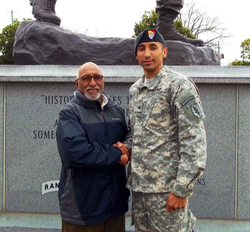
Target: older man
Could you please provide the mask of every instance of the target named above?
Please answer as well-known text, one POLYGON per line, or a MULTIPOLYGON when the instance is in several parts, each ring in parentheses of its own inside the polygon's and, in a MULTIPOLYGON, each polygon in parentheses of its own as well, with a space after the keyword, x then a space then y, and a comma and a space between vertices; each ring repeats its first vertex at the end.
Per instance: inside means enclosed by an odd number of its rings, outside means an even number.
POLYGON ((119 149, 112 145, 119 141, 124 141, 128 131, 123 110, 117 105, 112 102, 103 94, 104 84, 104 79, 102 71, 96 64, 89 62, 84 64, 78 69, 78 73, 75 82, 77 89, 75 96, 60 112, 59 117, 59 123, 56 136, 59 153, 61 158, 62 166, 59 190, 59 197, 60 211, 62 219, 62 232, 125 232, 125 213, 128 209, 128 203, 129 191, 126 187, 126 175, 124 166, 128 161, 130 154, 129 150, 125 147, 119 149))

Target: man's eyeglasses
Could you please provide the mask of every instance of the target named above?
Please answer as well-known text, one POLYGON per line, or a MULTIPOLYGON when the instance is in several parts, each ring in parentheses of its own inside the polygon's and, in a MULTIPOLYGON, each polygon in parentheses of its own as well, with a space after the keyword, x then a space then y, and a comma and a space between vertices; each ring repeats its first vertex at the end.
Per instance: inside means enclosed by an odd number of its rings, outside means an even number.
POLYGON ((89 75, 86 75, 78 78, 78 79, 82 79, 83 82, 88 83, 93 79, 91 78, 93 78, 95 82, 101 82, 103 80, 103 76, 98 74, 94 74, 93 76, 89 75))

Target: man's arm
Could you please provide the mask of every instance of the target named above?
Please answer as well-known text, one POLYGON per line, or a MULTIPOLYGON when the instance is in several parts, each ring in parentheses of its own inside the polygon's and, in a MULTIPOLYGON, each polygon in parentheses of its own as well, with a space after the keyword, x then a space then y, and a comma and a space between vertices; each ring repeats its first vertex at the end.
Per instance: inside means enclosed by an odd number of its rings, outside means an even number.
POLYGON ((61 159, 66 168, 77 168, 84 167, 93 168, 91 167, 100 168, 107 168, 116 164, 121 160, 122 153, 120 149, 111 145, 107 144, 99 144, 95 142, 89 144, 87 138, 86 131, 82 127, 79 122, 77 116, 70 110, 62 110, 59 115, 59 123, 57 129, 56 135, 58 148, 61 159))
POLYGON ((198 93, 195 86, 191 82, 187 81, 180 88, 176 98, 174 102, 175 106, 175 112, 178 129, 179 154, 180 160, 176 180, 174 186, 173 184, 172 193, 175 195, 183 198, 192 196, 194 186, 195 186, 197 179, 201 176, 205 169, 206 163, 206 135, 203 120, 205 116, 204 115, 198 93))
POLYGON ((129 112, 128 120, 127 124, 128 132, 126 136, 125 141, 123 143, 131 152, 132 148, 132 132, 131 121, 130 116, 131 118, 131 107, 130 105, 129 112))

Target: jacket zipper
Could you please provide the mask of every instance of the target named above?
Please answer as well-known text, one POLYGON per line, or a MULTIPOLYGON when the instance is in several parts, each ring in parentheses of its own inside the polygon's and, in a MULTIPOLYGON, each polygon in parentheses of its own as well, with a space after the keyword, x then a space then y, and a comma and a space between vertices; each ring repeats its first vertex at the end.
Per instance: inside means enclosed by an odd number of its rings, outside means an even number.
MULTIPOLYGON (((115 172, 112 183, 113 191, 114 200, 112 202, 111 208, 112 216, 117 216, 115 215, 114 214, 115 204, 117 196, 116 195, 115 186, 115 182, 116 172, 115 172)), ((103 109, 101 109, 101 114, 103 118, 105 125, 106 143, 107 141, 109 144, 108 138, 110 137, 108 137, 107 122, 106 122, 104 114, 103 109)))

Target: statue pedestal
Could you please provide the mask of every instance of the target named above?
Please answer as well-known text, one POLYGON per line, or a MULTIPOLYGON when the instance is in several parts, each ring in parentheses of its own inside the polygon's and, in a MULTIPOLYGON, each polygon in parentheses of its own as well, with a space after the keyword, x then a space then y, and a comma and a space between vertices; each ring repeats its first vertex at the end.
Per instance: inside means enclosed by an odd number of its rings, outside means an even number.
MULTIPOLYGON (((13 50, 14 63, 18 65, 32 65, 45 64, 68 65, 80 65, 86 62, 91 61, 99 65, 137 65, 138 63, 133 53, 134 39, 132 38, 126 38, 128 39, 114 37, 106 38, 93 37, 78 33, 74 33, 68 30, 62 28, 54 24, 37 21, 23 21, 19 26, 16 32, 13 50)), ((165 41, 169 51, 166 59, 164 59, 164 64, 171 65, 220 65, 220 61, 219 54, 214 50, 208 46, 198 47, 185 43, 177 41, 165 41)))

